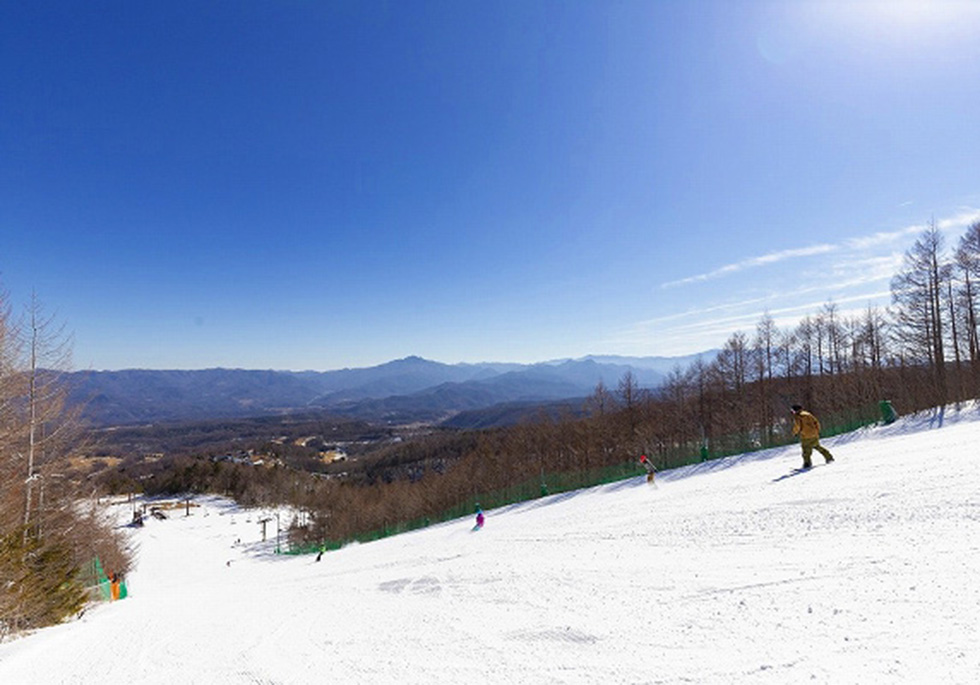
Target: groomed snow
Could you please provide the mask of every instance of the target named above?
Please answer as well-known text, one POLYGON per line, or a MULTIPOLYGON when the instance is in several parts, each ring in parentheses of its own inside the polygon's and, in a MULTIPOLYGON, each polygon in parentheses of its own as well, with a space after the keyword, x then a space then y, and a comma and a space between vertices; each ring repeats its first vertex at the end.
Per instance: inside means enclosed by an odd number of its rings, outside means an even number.
POLYGON ((129 599, 90 609, 81 619, 0 645, 0 681, 3 685, 73 683, 467 683, 975 683, 980 677, 980 408, 929 413, 826 441, 838 462, 786 477, 801 462, 797 445, 662 473, 655 488, 640 478, 488 512, 485 529, 473 533, 470 518, 326 554, 324 558, 275 556, 261 540, 260 512, 246 512, 221 499, 200 497, 190 517, 180 512, 133 533, 140 547, 138 568, 129 576, 129 599))

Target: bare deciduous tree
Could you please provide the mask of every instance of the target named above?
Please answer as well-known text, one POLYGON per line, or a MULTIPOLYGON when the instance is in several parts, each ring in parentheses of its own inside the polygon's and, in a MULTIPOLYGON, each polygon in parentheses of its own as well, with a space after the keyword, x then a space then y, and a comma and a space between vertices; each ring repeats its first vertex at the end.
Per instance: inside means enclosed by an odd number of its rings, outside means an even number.
POLYGON ((945 349, 945 331, 947 320, 943 303, 946 291, 945 285, 950 275, 950 268, 943 258, 943 237, 933 221, 905 254, 902 270, 892 279, 891 285, 896 333, 905 353, 915 362, 927 364, 932 374, 936 401, 943 402, 947 395, 945 349))
POLYGON ((973 393, 980 391, 980 315, 978 311, 980 307, 980 221, 970 226, 962 237, 955 254, 955 260, 961 282, 958 299, 972 372, 973 393))
POLYGON ((78 611, 88 597, 79 571, 95 556, 99 556, 117 572, 126 572, 130 557, 125 544, 113 526, 78 497, 78 483, 68 475, 67 460, 80 446, 76 408, 68 406, 65 374, 70 364, 70 337, 45 313, 36 295, 30 299, 23 325, 14 327, 6 300, 0 301, 0 472, 4 486, 0 493, 0 578, 0 636, 6 631, 37 627, 60 621, 78 611))

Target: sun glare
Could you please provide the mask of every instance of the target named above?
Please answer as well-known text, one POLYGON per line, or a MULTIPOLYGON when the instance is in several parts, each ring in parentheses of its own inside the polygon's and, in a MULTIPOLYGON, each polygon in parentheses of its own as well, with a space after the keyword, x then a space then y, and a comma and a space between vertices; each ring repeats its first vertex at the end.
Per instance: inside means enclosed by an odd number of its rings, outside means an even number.
POLYGON ((760 24, 755 37, 758 52, 764 59, 775 64, 785 64, 821 45, 831 45, 846 52, 857 48, 863 55, 878 54, 887 60, 901 54, 922 56, 923 51, 944 45, 962 44, 980 36, 980 0, 809 0, 771 6, 772 13, 760 24))
MULTIPOLYGON (((940 19, 952 9, 955 9, 955 3, 930 2, 929 0, 890 0, 888 1, 868 2, 869 10, 877 14, 883 19, 899 23, 919 25, 940 19)), ((858 7, 866 3, 856 2, 853 6, 858 7)))
POLYGON ((821 18, 863 33, 868 32, 880 35, 906 36, 956 33, 980 25, 980 3, 975 0, 852 0, 847 2, 815 2, 807 5, 817 17, 821 18))

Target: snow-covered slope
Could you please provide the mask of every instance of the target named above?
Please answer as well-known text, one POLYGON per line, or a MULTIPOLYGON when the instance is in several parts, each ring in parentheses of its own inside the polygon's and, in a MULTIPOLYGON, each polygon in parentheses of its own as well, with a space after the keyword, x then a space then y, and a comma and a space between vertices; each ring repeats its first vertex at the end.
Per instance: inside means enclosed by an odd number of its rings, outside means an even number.
POLYGON ((838 461, 801 475, 787 475, 800 461, 798 447, 783 448, 664 473, 653 488, 641 478, 488 512, 486 528, 474 533, 469 519, 327 554, 319 564, 311 557, 275 557, 261 541, 260 512, 245 512, 219 499, 201 499, 192 514, 149 523, 135 534, 140 546, 139 566, 129 579, 130 599, 90 609, 81 619, 0 646, 0 684, 65 683, 779 683, 973 683, 980 672, 980 465, 980 409, 973 407, 907 418, 896 424, 827 440, 838 461))

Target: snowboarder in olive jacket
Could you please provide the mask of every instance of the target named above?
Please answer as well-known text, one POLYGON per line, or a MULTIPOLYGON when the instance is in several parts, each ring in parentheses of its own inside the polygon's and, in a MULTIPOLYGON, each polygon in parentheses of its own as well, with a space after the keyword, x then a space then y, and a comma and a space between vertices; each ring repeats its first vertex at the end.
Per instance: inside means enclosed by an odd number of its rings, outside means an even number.
POLYGON ((791 406, 794 414, 793 435, 799 435, 801 440, 803 463, 803 469, 812 467, 811 456, 814 448, 823 455, 827 463, 833 462, 834 458, 830 452, 819 443, 820 424, 816 416, 805 410, 801 405, 798 404, 791 406))

